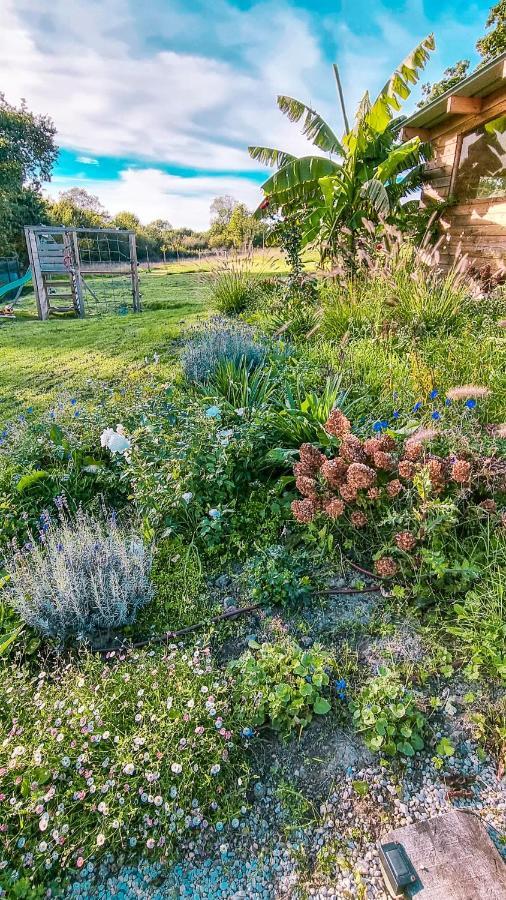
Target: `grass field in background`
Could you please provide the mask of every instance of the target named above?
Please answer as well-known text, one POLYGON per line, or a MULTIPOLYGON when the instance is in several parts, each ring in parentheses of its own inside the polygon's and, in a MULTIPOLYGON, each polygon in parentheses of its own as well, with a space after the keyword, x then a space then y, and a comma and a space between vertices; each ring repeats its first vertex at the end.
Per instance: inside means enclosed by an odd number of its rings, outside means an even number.
POLYGON ((86 386, 89 379, 120 383, 130 371, 156 352, 161 354, 159 373, 162 380, 173 372, 173 356, 167 353, 167 348, 183 327, 210 313, 209 293, 198 279, 191 275, 168 275, 157 272, 141 273, 141 286, 146 308, 141 314, 106 315, 80 319, 68 317, 41 322, 28 317, 33 313, 30 302, 34 305, 33 297, 23 298, 22 313, 17 320, 0 320, 0 423, 30 407, 41 410, 47 408, 62 390, 78 391, 86 386), (151 304, 162 307, 150 309, 151 304))

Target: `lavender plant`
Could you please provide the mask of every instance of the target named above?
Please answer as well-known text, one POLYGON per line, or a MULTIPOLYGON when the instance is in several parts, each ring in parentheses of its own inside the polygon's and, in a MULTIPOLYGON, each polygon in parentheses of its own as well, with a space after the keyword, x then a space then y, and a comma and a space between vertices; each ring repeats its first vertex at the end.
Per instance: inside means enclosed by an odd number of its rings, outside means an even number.
POLYGON ((256 339, 253 329, 248 325, 217 316, 210 319, 205 325, 192 330, 182 355, 182 364, 186 377, 191 381, 198 383, 207 383, 216 371, 222 362, 244 363, 250 368, 256 367, 265 359, 266 347, 256 339))
POLYGON ((94 641, 101 634, 132 623, 139 609, 151 600, 154 592, 150 579, 152 553, 136 534, 119 528, 114 521, 102 522, 79 510, 74 519, 53 522, 46 517, 41 523, 40 542, 33 541, 21 550, 17 549, 4 563, 10 579, 6 591, 8 600, 24 621, 45 636, 64 642, 74 639, 81 641, 94 641))

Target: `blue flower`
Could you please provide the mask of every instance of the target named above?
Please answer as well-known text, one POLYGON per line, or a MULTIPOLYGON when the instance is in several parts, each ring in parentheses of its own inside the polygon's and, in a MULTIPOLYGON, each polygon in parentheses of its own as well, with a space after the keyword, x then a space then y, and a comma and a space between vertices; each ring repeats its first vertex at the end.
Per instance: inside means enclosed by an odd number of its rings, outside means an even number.
POLYGON ((373 431, 378 432, 380 432, 386 428, 388 428, 388 421, 386 420, 381 420, 383 421, 378 421, 374 423, 373 427, 373 431))
POLYGON ((249 726, 242 729, 242 735, 246 738, 251 738, 254 734, 254 729, 249 726))
POLYGON ((396 420, 399 418, 400 414, 399 410, 395 410, 392 415, 394 416, 392 417, 396 420))
POLYGON ((465 401, 465 406, 469 409, 473 409, 476 407, 477 403, 475 399, 474 398, 470 398, 465 401))
POLYGON ((207 418, 216 418, 220 417, 221 413, 221 410, 216 406, 212 406, 207 409, 206 410, 205 414, 207 418))
POLYGON ((341 700, 346 698, 346 683, 345 679, 341 678, 341 679, 336 680, 334 685, 338 696, 341 700))
POLYGON ((70 402, 73 406, 77 404, 77 399, 75 398, 71 398, 70 402))
POLYGON ((74 413, 74 417, 76 418, 80 416, 81 413, 80 410, 76 410, 74 413))
POLYGON ((451 399, 447 397, 445 400, 445 406, 447 407, 451 406, 452 402, 452 400, 451 399))
POLYGON ((398 399, 398 392, 396 391, 394 391, 392 396, 394 400, 398 399))
POLYGON ((437 421, 438 420, 441 418, 440 412, 436 410, 432 412, 431 417, 432 419, 437 421))
POLYGON ((213 508, 208 511, 208 514, 210 518, 215 519, 215 520, 220 518, 221 516, 221 512, 217 509, 213 508))
POLYGON ((419 411, 422 407, 423 405, 421 401, 417 401, 414 406, 413 409, 414 413, 415 412, 419 411))
POLYGON ((439 393, 437 389, 433 389, 430 393, 429 395, 430 399, 434 399, 438 397, 438 393, 439 393))

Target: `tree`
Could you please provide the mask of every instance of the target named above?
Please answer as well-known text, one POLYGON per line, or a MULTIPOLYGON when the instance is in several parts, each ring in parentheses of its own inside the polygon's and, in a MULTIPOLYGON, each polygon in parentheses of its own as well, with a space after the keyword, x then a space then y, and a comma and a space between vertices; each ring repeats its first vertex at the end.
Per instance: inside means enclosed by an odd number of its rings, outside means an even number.
POLYGON ((99 198, 82 188, 75 187, 60 193, 57 200, 49 205, 49 213, 51 224, 70 227, 93 228, 105 227, 109 223, 110 216, 100 202, 99 198))
POLYGON ((454 65, 448 68, 444 71, 442 80, 433 84, 427 83, 422 86, 422 99, 417 106, 421 107, 431 102, 448 90, 454 87, 462 80, 467 77, 470 66, 470 60, 461 60, 454 65))
POLYGON ((52 168, 59 152, 55 143, 56 128, 49 117, 31 113, 24 102, 17 108, 6 101, 4 94, 0 93, 0 255, 17 253, 24 258, 26 254, 23 232, 24 225, 39 223, 46 220, 46 209, 40 190, 42 184, 50 180, 52 168))
POLYGON ((210 215, 212 224, 216 224, 222 227, 226 227, 229 223, 235 208, 239 205, 237 200, 229 195, 215 197, 210 206, 210 215))
POLYGON ((374 102, 365 94, 357 110, 354 126, 339 140, 332 129, 317 112, 300 101, 284 96, 278 97, 278 106, 294 123, 303 120, 303 132, 317 148, 330 155, 298 158, 280 150, 262 147, 249 147, 251 157, 280 168, 261 186, 266 197, 259 210, 264 207, 294 221, 301 230, 303 245, 318 242, 322 261, 335 259, 344 249, 348 262, 354 267, 356 260, 357 234, 364 231, 366 220, 388 218, 394 221, 402 199, 420 185, 424 161, 430 153, 430 146, 422 143, 417 136, 401 144, 399 139, 403 119, 393 119, 393 110, 398 111, 402 100, 407 98, 434 45, 433 35, 429 35, 406 58, 395 71, 374 102))
MULTIPOLYGON (((506 50, 506 0, 502 0, 490 8, 485 27, 493 29, 476 42, 476 48, 482 59, 477 68, 498 56, 506 50)), ((422 107, 458 84, 462 80, 469 75, 470 60, 460 60, 452 66, 446 69, 441 80, 433 85, 429 83, 422 86, 423 98, 418 105, 422 107)))
POLYGON ((114 216, 111 222, 111 226, 116 228, 138 232, 141 227, 140 219, 135 214, 128 211, 121 211, 114 216))
POLYGON ((494 28, 487 34, 478 40, 476 44, 477 49, 485 62, 489 61, 502 53, 506 50, 506 0, 501 0, 491 8, 486 23, 486 28, 494 28))

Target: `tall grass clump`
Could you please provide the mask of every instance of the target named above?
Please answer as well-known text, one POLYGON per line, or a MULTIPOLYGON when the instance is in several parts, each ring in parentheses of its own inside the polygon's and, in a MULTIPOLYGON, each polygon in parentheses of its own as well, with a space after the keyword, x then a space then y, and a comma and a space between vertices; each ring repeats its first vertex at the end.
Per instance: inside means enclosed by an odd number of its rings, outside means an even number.
POLYGON ((112 522, 101 522, 79 510, 75 519, 52 523, 48 518, 42 523, 40 543, 34 541, 4 560, 9 579, 6 591, 8 601, 25 622, 47 637, 63 642, 75 639, 79 641, 93 641, 99 636, 133 622, 139 609, 152 599, 153 589, 150 579, 152 554, 135 533, 125 531, 112 522))
POLYGON ((203 325, 193 329, 183 350, 181 361, 184 373, 189 380, 198 384, 207 384, 222 363, 228 362, 238 365, 244 361, 249 369, 253 369, 262 363, 266 354, 266 346, 256 338, 254 331, 250 326, 221 317, 213 317, 203 325))
POLYGON ((225 315, 237 315, 252 307, 257 299, 259 290, 259 274, 252 271, 252 259, 250 255, 244 256, 235 255, 221 261, 205 276, 210 288, 211 301, 215 305, 219 312, 225 315))

